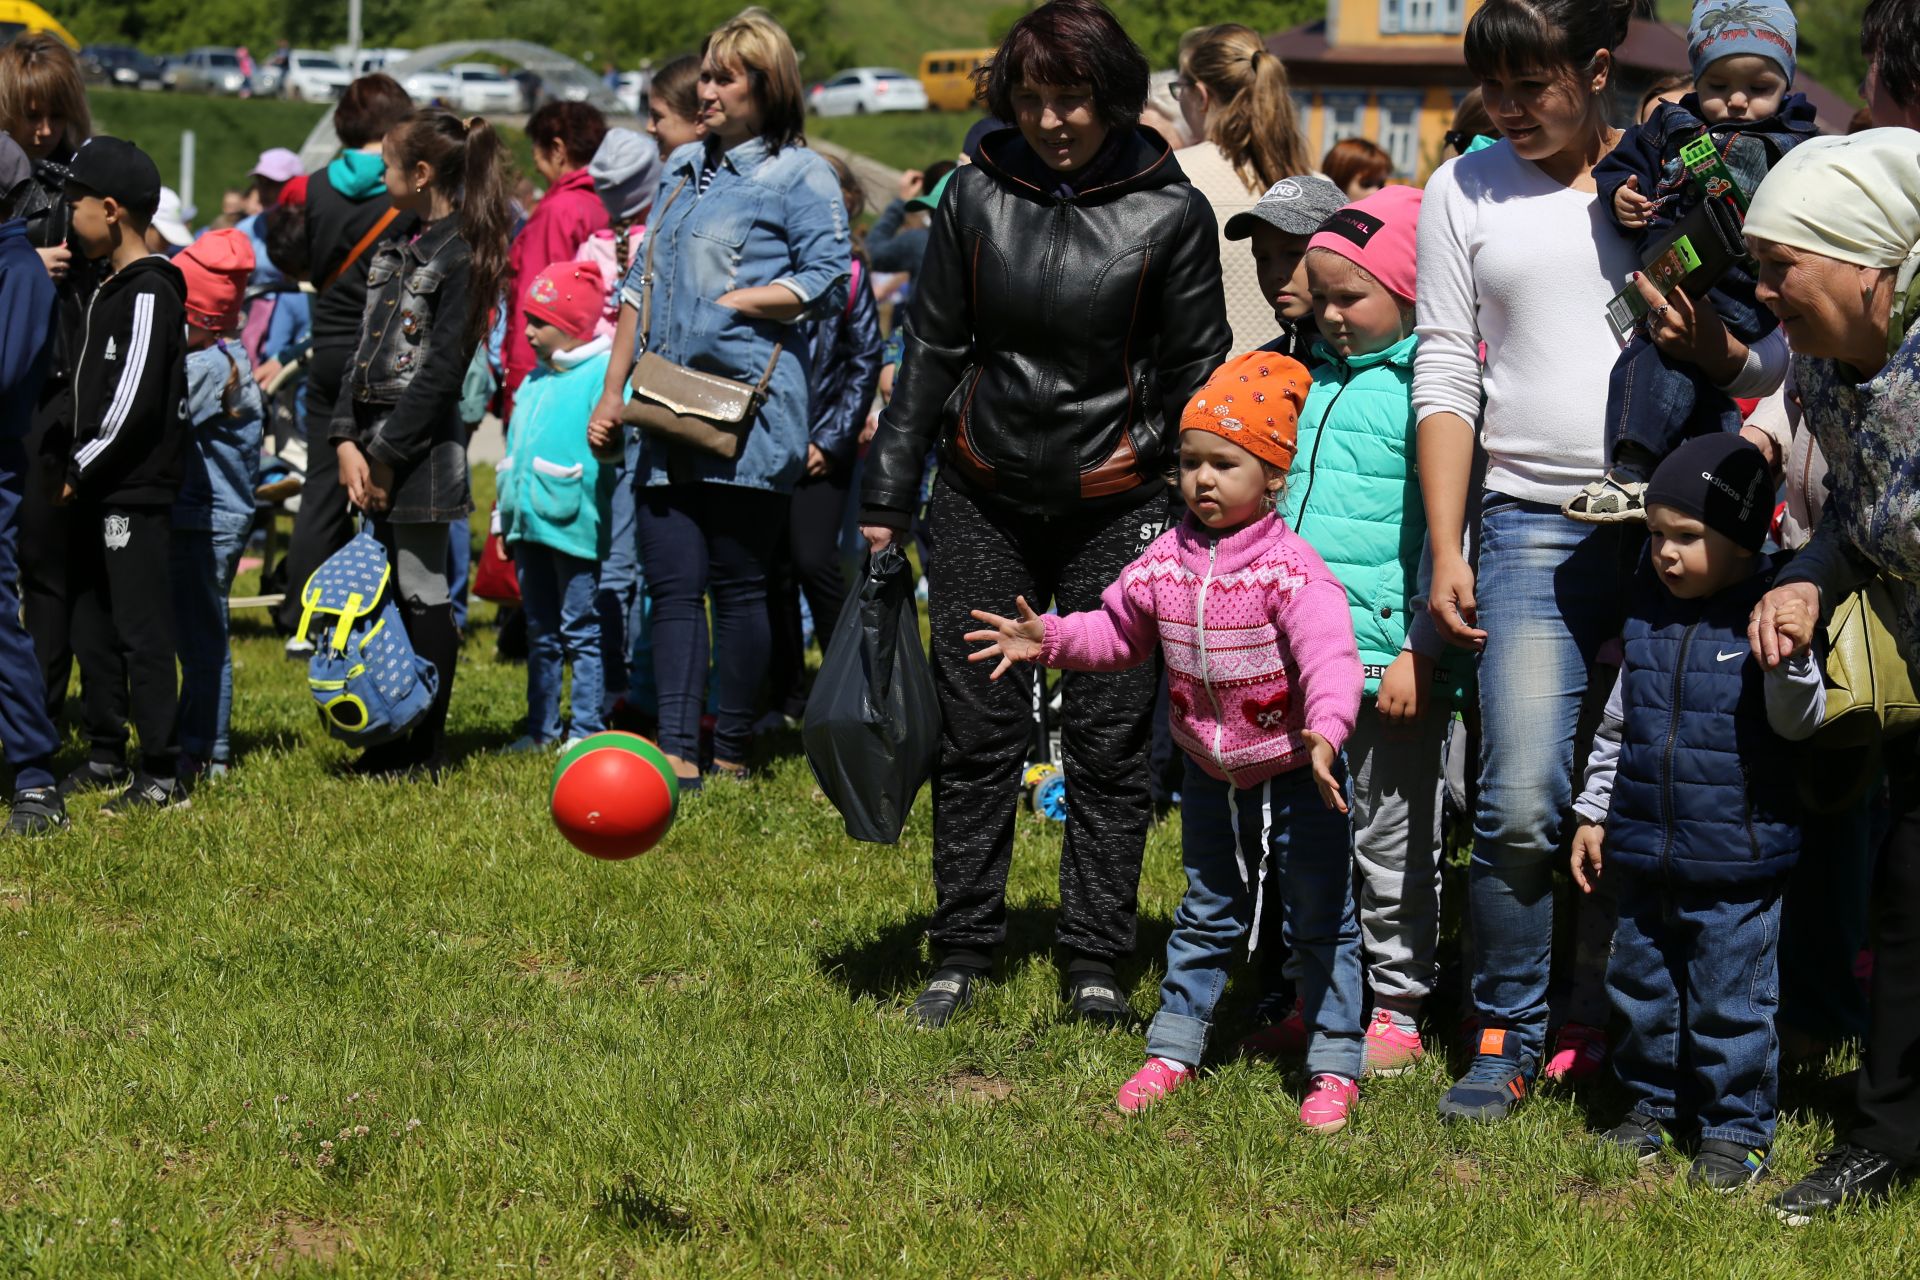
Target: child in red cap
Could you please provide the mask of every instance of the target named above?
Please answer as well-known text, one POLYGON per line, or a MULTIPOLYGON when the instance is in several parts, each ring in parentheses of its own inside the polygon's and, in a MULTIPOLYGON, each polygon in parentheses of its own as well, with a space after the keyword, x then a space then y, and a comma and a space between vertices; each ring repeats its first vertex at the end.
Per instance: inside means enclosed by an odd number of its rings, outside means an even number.
POLYGON ((264 406, 243 344, 237 339, 245 290, 257 263, 251 239, 237 228, 209 231, 171 259, 184 278, 187 327, 188 445, 183 453, 182 484, 172 509, 171 573, 181 674, 178 726, 182 778, 224 776, 230 765, 229 726, 233 684, 227 599, 255 513, 254 490, 264 431, 264 406))
POLYGON ((500 532, 515 558, 528 632, 528 715, 525 734, 506 749, 512 752, 542 751, 604 730, 604 668, 598 610, 599 566, 607 556, 613 467, 602 468, 588 439, 588 422, 601 393, 612 342, 595 331, 605 302, 606 284, 598 266, 584 261, 554 264, 532 281, 523 295, 526 337, 539 362, 518 390, 508 431, 508 451, 496 470, 500 532), (564 664, 572 664, 571 727, 564 727, 559 707, 564 664))
POLYGON ((988 628, 965 637, 984 644, 971 660, 999 659, 996 677, 1017 660, 1079 670, 1119 670, 1149 660, 1157 642, 1167 661, 1171 734, 1190 759, 1180 805, 1188 889, 1175 916, 1159 1010, 1147 1034, 1148 1061, 1117 1093, 1118 1108, 1133 1113, 1189 1082, 1205 1051, 1213 1014, 1240 938, 1257 947, 1269 860, 1276 870, 1290 941, 1305 962, 1301 985, 1311 1029, 1301 1120, 1314 1131, 1334 1132, 1346 1124, 1364 1059, 1359 933, 1353 907, 1346 768, 1339 757, 1359 705, 1362 677, 1344 590, 1315 551, 1276 512, 1296 458, 1298 418, 1311 380, 1297 360, 1258 350, 1226 362, 1190 402, 1180 421, 1179 481, 1189 518, 1156 540, 1103 594, 1101 610, 1041 618, 1020 598, 1017 619, 973 612, 988 628))

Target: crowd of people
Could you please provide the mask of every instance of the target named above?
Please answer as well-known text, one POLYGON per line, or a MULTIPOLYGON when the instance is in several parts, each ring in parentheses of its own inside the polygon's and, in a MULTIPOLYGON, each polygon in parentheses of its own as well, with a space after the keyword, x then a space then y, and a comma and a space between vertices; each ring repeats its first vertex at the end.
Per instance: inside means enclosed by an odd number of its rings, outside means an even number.
POLYGON ((1463 939, 1468 1067, 1437 1102, 1448 1121, 1500 1122, 1543 1081, 1577 1083, 1612 1067, 1630 1108, 1598 1141, 1643 1164, 1684 1149, 1696 1186, 1739 1191, 1769 1169, 1781 1070, 1856 1037, 1864 1044, 1852 1132, 1772 1202, 1789 1223, 1888 1194, 1920 1166, 1920 761, 1895 716, 1833 746, 1839 706, 1822 627, 1871 589, 1891 679, 1920 661, 1920 3, 1871 0, 1863 29, 1869 119, 1847 137, 1821 136, 1796 79, 1796 20, 1784 0, 1697 0, 1687 75, 1649 87, 1630 128, 1611 124, 1627 0, 1486 0, 1465 27, 1469 93, 1425 188, 1395 182, 1389 155, 1359 138, 1310 158, 1282 61, 1245 25, 1192 31, 1163 81, 1099 0, 1048 0, 1016 21, 979 78, 987 114, 957 157, 909 174, 872 224, 848 167, 807 145, 799 61, 774 16, 749 8, 651 78, 645 132, 614 128, 589 105, 549 102, 526 125, 544 195, 526 209, 492 127, 414 105, 385 75, 355 80, 334 113, 341 153, 315 173, 268 152, 231 224, 192 237, 151 159, 125 140, 93 136, 78 71, 58 41, 19 37, 0 66, 0 712, 17 835, 59 830, 76 790, 115 788, 103 814, 174 807, 231 765, 226 597, 261 501, 300 490, 280 619, 303 654, 301 585, 367 521, 387 551, 407 637, 436 676, 427 714, 352 766, 369 778, 439 779, 468 579, 469 434, 491 408, 507 428, 493 523, 526 627, 527 721, 513 752, 548 752, 612 724, 644 726, 687 791, 752 783, 755 730, 803 711, 807 626, 824 649, 848 599, 849 548, 919 547, 942 725, 932 788, 933 967, 906 1020, 933 1030, 964 1014, 1007 938, 1006 877, 1050 666, 1066 789, 1057 942, 1070 1014, 1115 1029, 1135 1019, 1115 967, 1133 953, 1146 832, 1177 804, 1187 878, 1140 1067, 1114 1099, 1129 1114, 1196 1084, 1232 969, 1249 952, 1261 993, 1242 1050, 1306 1062, 1300 1122, 1328 1134, 1347 1125, 1366 1077, 1406 1073, 1459 1028, 1436 1004, 1448 806, 1470 816, 1463 939), (76 659, 88 758, 56 780, 57 725, 76 659), (1718 254, 1669 271, 1676 230, 1718 254), (1556 949, 1556 885, 1575 895, 1556 949))

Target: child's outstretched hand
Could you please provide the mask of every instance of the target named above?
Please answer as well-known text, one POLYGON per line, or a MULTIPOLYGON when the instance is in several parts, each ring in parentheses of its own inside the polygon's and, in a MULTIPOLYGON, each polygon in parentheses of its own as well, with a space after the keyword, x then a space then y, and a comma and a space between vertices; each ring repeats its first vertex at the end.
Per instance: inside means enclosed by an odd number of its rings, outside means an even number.
POLYGON ((1303 730, 1302 737, 1310 747, 1313 775, 1324 803, 1331 809, 1343 814, 1350 812, 1342 785, 1333 770, 1339 753, 1325 737, 1311 730, 1303 730))
POLYGON ((989 678, 997 680, 1016 662, 1035 662, 1042 656, 1045 637, 1045 621, 1032 610, 1022 595, 1015 600, 1019 619, 1011 619, 980 610, 971 610, 971 617, 993 629, 966 633, 966 641, 986 643, 986 647, 967 655, 971 663, 997 657, 1001 660, 989 678))
POLYGON ((1573 838, 1571 858, 1571 873, 1578 887, 1585 893, 1591 893, 1603 870, 1604 825, 1582 820, 1573 838))
POLYGON ((1638 175, 1630 177, 1617 189, 1613 198, 1613 210, 1617 222, 1624 228, 1637 229, 1645 227, 1648 223, 1653 201, 1638 190, 1638 175))

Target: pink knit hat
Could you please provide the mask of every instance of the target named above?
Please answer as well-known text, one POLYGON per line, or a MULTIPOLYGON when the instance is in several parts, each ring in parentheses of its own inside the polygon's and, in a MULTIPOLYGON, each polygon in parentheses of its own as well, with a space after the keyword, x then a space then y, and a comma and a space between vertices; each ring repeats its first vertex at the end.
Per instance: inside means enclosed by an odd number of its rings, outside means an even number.
POLYGON ((584 341, 592 339, 605 304, 606 284, 599 267, 593 263, 565 262, 555 264, 538 275, 526 291, 524 312, 529 318, 552 324, 574 338, 584 341))
POLYGON ((1363 268, 1399 299, 1408 304, 1415 303, 1417 228, 1422 197, 1421 189, 1399 185, 1385 187, 1331 215, 1309 242, 1309 248, 1327 248, 1363 268))
POLYGON ((257 264, 250 237, 236 228, 209 231, 171 259, 185 279, 185 310, 189 323, 219 333, 240 328, 243 297, 249 279, 257 264))

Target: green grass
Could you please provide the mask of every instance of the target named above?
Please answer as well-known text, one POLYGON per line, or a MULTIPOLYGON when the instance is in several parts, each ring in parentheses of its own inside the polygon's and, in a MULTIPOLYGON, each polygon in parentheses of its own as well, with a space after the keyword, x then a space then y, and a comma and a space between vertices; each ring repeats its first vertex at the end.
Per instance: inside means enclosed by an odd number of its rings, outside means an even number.
MULTIPOLYGON (((855 61, 846 65, 892 66, 916 75, 922 54, 934 50, 991 47, 988 30, 994 11, 1007 7, 1004 0, 827 0, 831 35, 855 61)), ((823 77, 840 68, 811 65, 811 60, 804 70, 809 79, 823 77)))
MULTIPOLYGON (((236 648, 238 770, 183 813, 113 825, 80 801, 70 835, 0 849, 0 1270, 30 1276, 381 1275, 1667 1276, 1895 1276, 1915 1273, 1920 1199, 1795 1233, 1777 1226, 1755 1193, 1723 1201, 1685 1192, 1670 1166, 1640 1175, 1594 1156, 1581 1098, 1546 1094, 1498 1130, 1447 1131, 1434 1118, 1443 1066, 1369 1086, 1350 1132, 1322 1141, 1296 1129, 1297 1078, 1230 1062, 1154 1113, 1121 1124, 1109 1099, 1140 1057, 1139 1037, 1098 1034, 1063 1021, 1047 947, 1060 829, 1022 819, 1012 884, 1013 942, 997 979, 952 1031, 913 1035, 897 1012, 923 972, 920 935, 932 904, 926 800, 899 849, 848 842, 786 735, 771 744, 763 783, 691 798, 662 846, 629 864, 594 863, 559 841, 544 812, 550 762, 488 754, 517 733, 523 670, 494 662, 484 628, 466 646, 452 733, 466 759, 440 788, 370 786, 336 776, 348 753, 319 732, 300 677, 256 615, 244 615, 236 648)), ((1142 889, 1142 961, 1125 975, 1137 1006, 1151 1012, 1169 917, 1182 886, 1174 825, 1153 832, 1142 889)), ((1807 1102, 1840 1096, 1793 1082, 1777 1155, 1783 1175, 1803 1171, 1830 1130, 1807 1102)))
POLYGON ((938 159, 952 160, 958 153, 969 127, 980 117, 971 113, 917 113, 897 112, 874 115, 821 118, 809 117, 806 128, 809 138, 831 142, 899 169, 922 169, 938 159))

